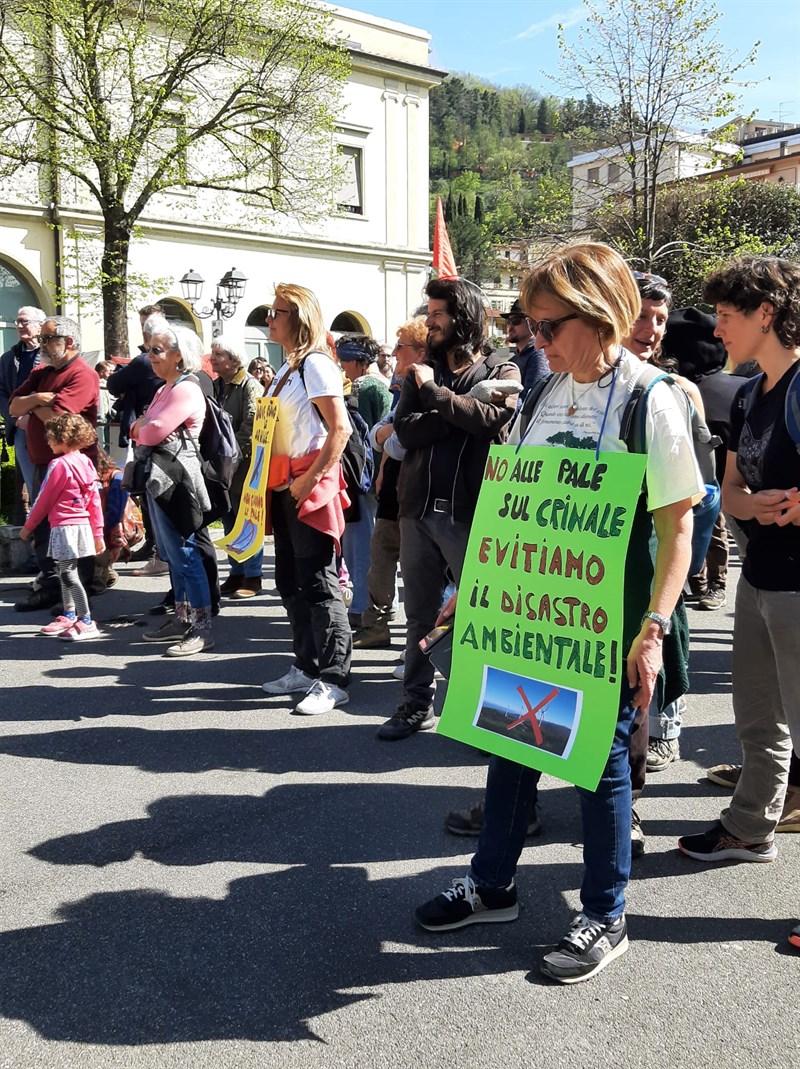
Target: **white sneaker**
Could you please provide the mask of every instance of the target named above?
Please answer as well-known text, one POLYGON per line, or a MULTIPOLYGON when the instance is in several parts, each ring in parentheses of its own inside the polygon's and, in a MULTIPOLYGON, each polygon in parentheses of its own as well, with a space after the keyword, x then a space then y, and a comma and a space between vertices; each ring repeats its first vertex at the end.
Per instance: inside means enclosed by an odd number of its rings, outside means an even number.
POLYGON ((281 695, 299 692, 307 693, 314 686, 315 680, 293 665, 285 675, 273 681, 268 681, 263 684, 263 690, 269 695, 281 695))
POLYGON ((349 700, 349 695, 347 691, 333 684, 328 684, 321 680, 315 680, 307 695, 299 702, 294 711, 302 715, 317 715, 331 712, 337 707, 347 704, 349 700))

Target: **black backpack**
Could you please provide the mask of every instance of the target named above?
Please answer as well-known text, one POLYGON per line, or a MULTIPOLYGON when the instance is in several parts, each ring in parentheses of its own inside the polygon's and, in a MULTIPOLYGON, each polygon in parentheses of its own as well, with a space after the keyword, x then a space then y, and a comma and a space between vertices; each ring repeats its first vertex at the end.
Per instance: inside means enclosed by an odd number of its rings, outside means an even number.
MULTIPOLYGON (((215 398, 204 394, 206 406, 206 412, 198 441, 201 468, 211 502, 211 508, 204 519, 207 523, 217 519, 231 508, 230 491, 234 474, 242 459, 242 454, 236 438, 230 416, 215 398)), ((200 385, 195 376, 183 376, 200 385)))
MULTIPOLYGON (((345 407, 350 424, 351 432, 340 459, 349 497, 354 500, 355 495, 367 493, 372 487, 374 476, 374 457, 369 438, 369 427, 358 411, 345 402, 345 407)), ((304 368, 305 358, 297 365, 302 383, 305 389, 304 368)), ((321 421, 326 422, 317 408, 321 421)))

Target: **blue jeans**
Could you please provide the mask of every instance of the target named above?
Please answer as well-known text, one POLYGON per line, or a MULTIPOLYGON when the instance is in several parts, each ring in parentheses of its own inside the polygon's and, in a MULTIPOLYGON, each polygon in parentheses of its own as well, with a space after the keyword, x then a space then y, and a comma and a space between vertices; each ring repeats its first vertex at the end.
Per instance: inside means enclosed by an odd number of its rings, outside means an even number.
MULTIPOLYGON (((625 905, 624 892, 630 877, 631 857, 631 786, 628 754, 635 711, 631 703, 631 689, 624 685, 621 697, 621 705, 609 758, 596 792, 578 788, 582 813, 585 869, 581 890, 582 911, 591 919, 606 923, 621 915, 625 905)), ((477 888, 505 888, 512 882, 523 846, 539 772, 495 756, 489 762, 484 819, 476 853, 471 861, 471 872, 477 888)))
POLYGON ((196 547, 194 533, 185 539, 180 534, 154 499, 148 493, 148 504, 160 557, 169 564, 172 586, 175 596, 176 614, 182 622, 190 624, 195 630, 208 631, 211 625, 211 602, 209 584, 200 553, 196 547))
MULTIPOLYGON (((263 561, 263 548, 242 563, 229 556, 230 574, 234 576, 242 576, 246 578, 261 578, 263 561)), ((233 500, 231 510, 223 514, 221 518, 224 533, 228 535, 234 528, 238 512, 239 502, 233 500)))
POLYGON ((33 505, 34 495, 34 465, 29 457, 27 447, 26 431, 16 426, 14 434, 15 459, 28 492, 30 504, 33 505))
POLYGON ((359 519, 346 524, 342 540, 342 550, 352 582, 353 598, 349 611, 353 614, 362 615, 370 605, 367 576, 369 571, 371 556, 371 541, 374 528, 377 508, 377 498, 373 491, 359 496, 359 519))

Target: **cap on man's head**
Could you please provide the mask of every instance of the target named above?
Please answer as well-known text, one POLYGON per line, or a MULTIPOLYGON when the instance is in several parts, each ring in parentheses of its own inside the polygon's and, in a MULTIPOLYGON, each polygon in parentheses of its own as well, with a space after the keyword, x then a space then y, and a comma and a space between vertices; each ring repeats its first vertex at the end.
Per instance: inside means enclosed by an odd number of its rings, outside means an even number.
POLYGON ((510 310, 505 314, 504 319, 509 320, 515 318, 522 319, 527 317, 521 305, 519 298, 517 298, 512 305, 510 310))

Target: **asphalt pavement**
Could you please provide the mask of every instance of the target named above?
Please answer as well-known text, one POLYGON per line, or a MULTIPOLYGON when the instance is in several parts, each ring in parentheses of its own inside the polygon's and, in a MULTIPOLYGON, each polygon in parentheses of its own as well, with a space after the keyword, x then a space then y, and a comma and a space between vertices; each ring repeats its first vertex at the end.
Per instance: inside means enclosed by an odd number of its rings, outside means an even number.
POLYGON ((797 1066, 799 954, 786 944, 787 931, 800 919, 798 836, 782 835, 775 863, 706 866, 678 855, 676 837, 714 821, 729 792, 704 780, 705 767, 738 758, 729 699, 733 572, 725 610, 692 613, 692 688, 679 761, 650 778, 640 809, 648 843, 627 895, 630 952, 587 984, 561 988, 539 978, 538 959, 562 935, 577 907, 581 868, 577 796, 568 784, 543 780, 543 836, 525 849, 518 874, 522 915, 517 922, 432 935, 414 926, 412 909, 465 871, 474 841, 447 836, 442 817, 480 797, 486 764, 481 754, 429 731, 397 743, 378 742, 374 731, 400 700, 401 686, 391 676, 401 649, 402 625, 395 625, 395 650, 356 653, 350 705, 323 717, 293 716, 287 699, 266 697, 259 685, 290 665, 290 634, 272 583, 268 559, 264 594, 248 602, 225 601, 213 652, 178 662, 140 640, 146 612, 166 588, 163 580, 134 578, 123 565, 119 584, 95 602, 103 639, 75 645, 36 636, 47 615, 14 613, 25 577, 0 577, 0 671, 2 675, 0 890, 0 1069, 222 1069, 269 1065, 270 1069, 512 1067, 680 1067, 701 1064, 764 1069, 797 1066))

